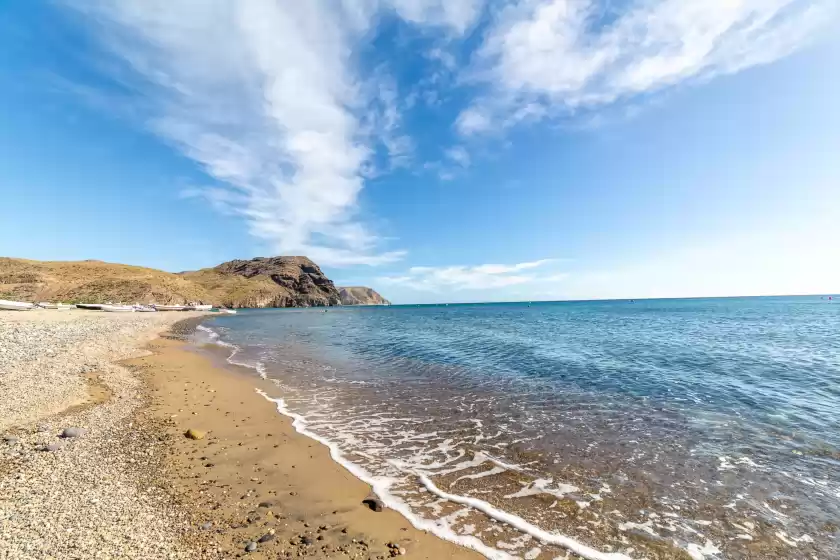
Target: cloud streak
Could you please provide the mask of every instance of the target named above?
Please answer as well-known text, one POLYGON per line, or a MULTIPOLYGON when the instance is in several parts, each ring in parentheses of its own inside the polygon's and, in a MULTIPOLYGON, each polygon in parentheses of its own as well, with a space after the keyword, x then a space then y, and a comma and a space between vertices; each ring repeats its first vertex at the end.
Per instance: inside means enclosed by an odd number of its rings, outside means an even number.
POLYGON ((511 265, 495 264, 487 264, 475 266, 420 267, 411 267, 404 275, 379 277, 377 282, 387 285, 399 285, 415 290, 437 292, 455 290, 479 290, 496 289, 538 282, 557 282, 565 279, 567 275, 555 273, 550 275, 524 274, 523 271, 539 268, 551 263, 554 259, 543 259, 538 261, 526 262, 511 265))
POLYGON ((713 0, 702 2, 679 0, 656 0, 633 3, 620 14, 605 13, 601 2, 590 0, 523 0, 501 10, 485 36, 483 45, 476 54, 472 77, 474 81, 491 85, 490 90, 461 113, 455 126, 464 135, 472 135, 510 126, 522 121, 604 105, 635 96, 658 91, 688 81, 706 79, 777 60, 800 48, 828 17, 829 3, 823 0, 713 0))
POLYGON ((92 2, 73 6, 85 12, 107 47, 133 71, 130 85, 150 108, 147 126, 205 169, 221 186, 203 191, 214 205, 246 218, 251 234, 265 241, 277 254, 301 253, 327 265, 377 264, 401 258, 403 251, 379 252, 379 239, 358 219, 357 198, 363 186, 363 171, 368 167, 380 140, 395 161, 407 157, 411 143, 398 133, 399 117, 394 110, 394 90, 386 83, 369 99, 357 75, 350 47, 368 27, 373 12, 362 10, 357 2, 346 8, 334 2, 315 0, 299 3, 277 2, 184 2, 127 0, 118 2, 92 2), (362 120, 375 124, 371 129, 362 125, 362 120))

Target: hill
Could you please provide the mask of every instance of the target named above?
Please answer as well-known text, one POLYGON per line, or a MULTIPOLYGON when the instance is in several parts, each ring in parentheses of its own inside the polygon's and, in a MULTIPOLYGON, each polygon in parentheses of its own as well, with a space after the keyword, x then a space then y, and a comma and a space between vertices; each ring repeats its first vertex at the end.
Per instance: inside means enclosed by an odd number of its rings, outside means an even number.
POLYGON ((211 302, 212 296, 204 287, 175 274, 149 268, 96 261, 35 261, 0 257, 0 298, 27 301, 102 302, 151 302, 171 304, 190 302, 211 302))
POLYGON ((342 305, 390 305, 390 302, 373 289, 366 287, 356 287, 340 287, 338 288, 342 305))
POLYGON ((246 307, 301 307, 341 305, 339 291, 314 262, 305 257, 277 257, 230 261, 212 268, 180 273, 171 273, 148 268, 97 261, 37 261, 0 257, 0 298, 24 301, 105 302, 178 304, 194 302, 239 308, 246 307))
POLYGON ((197 284, 213 294, 215 304, 233 307, 301 307, 341 305, 338 291, 332 281, 328 279, 314 262, 305 257, 281 257, 260 258, 248 260, 236 260, 224 263, 215 267, 192 272, 183 272, 180 276, 197 284))

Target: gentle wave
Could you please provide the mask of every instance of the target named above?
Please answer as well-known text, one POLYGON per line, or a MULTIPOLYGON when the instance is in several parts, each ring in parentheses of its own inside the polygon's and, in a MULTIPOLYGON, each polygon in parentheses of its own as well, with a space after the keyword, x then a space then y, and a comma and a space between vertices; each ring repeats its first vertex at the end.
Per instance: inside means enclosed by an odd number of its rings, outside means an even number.
POLYGON ((454 308, 342 310, 327 314, 302 311, 253 311, 215 320, 216 338, 231 348, 231 362, 254 369, 281 389, 283 409, 301 421, 296 426, 330 447, 333 456, 415 524, 492 558, 550 559, 568 553, 598 558, 643 558, 679 548, 692 559, 833 557, 838 550, 831 524, 840 512, 840 424, 833 412, 840 406, 840 354, 833 350, 831 335, 840 328, 840 316, 831 308, 797 300, 679 301, 628 306, 624 304, 463 306, 454 308))

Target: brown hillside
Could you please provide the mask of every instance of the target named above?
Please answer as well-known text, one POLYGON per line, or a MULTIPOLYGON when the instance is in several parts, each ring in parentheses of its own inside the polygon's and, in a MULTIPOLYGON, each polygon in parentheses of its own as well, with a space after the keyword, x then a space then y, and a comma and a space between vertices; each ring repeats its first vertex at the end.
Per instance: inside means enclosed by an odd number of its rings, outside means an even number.
POLYGON ((97 261, 37 261, 0 257, 0 298, 22 301, 60 301, 74 303, 99 303, 106 302, 179 304, 195 302, 238 308, 251 307, 301 307, 341 305, 341 298, 337 289, 316 264, 306 257, 274 257, 230 261, 211 268, 176 274, 148 268, 97 261))
POLYGON ((192 301, 212 303, 212 296, 205 288, 178 275, 149 268, 96 261, 35 261, 0 257, 0 298, 29 301, 100 302, 182 303, 192 301))

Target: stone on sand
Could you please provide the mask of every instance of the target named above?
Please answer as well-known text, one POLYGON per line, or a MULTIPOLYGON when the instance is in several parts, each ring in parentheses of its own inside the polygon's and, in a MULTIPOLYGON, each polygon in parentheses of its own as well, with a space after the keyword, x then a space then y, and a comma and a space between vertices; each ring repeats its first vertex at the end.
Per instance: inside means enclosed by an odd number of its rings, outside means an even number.
POLYGON ((75 438, 83 436, 85 434, 85 430, 83 428, 75 427, 68 427, 63 430, 61 434, 61 438, 75 438))
POLYGON ((195 440, 200 440, 205 438, 205 432, 193 428, 189 428, 185 433, 185 437, 195 440))

